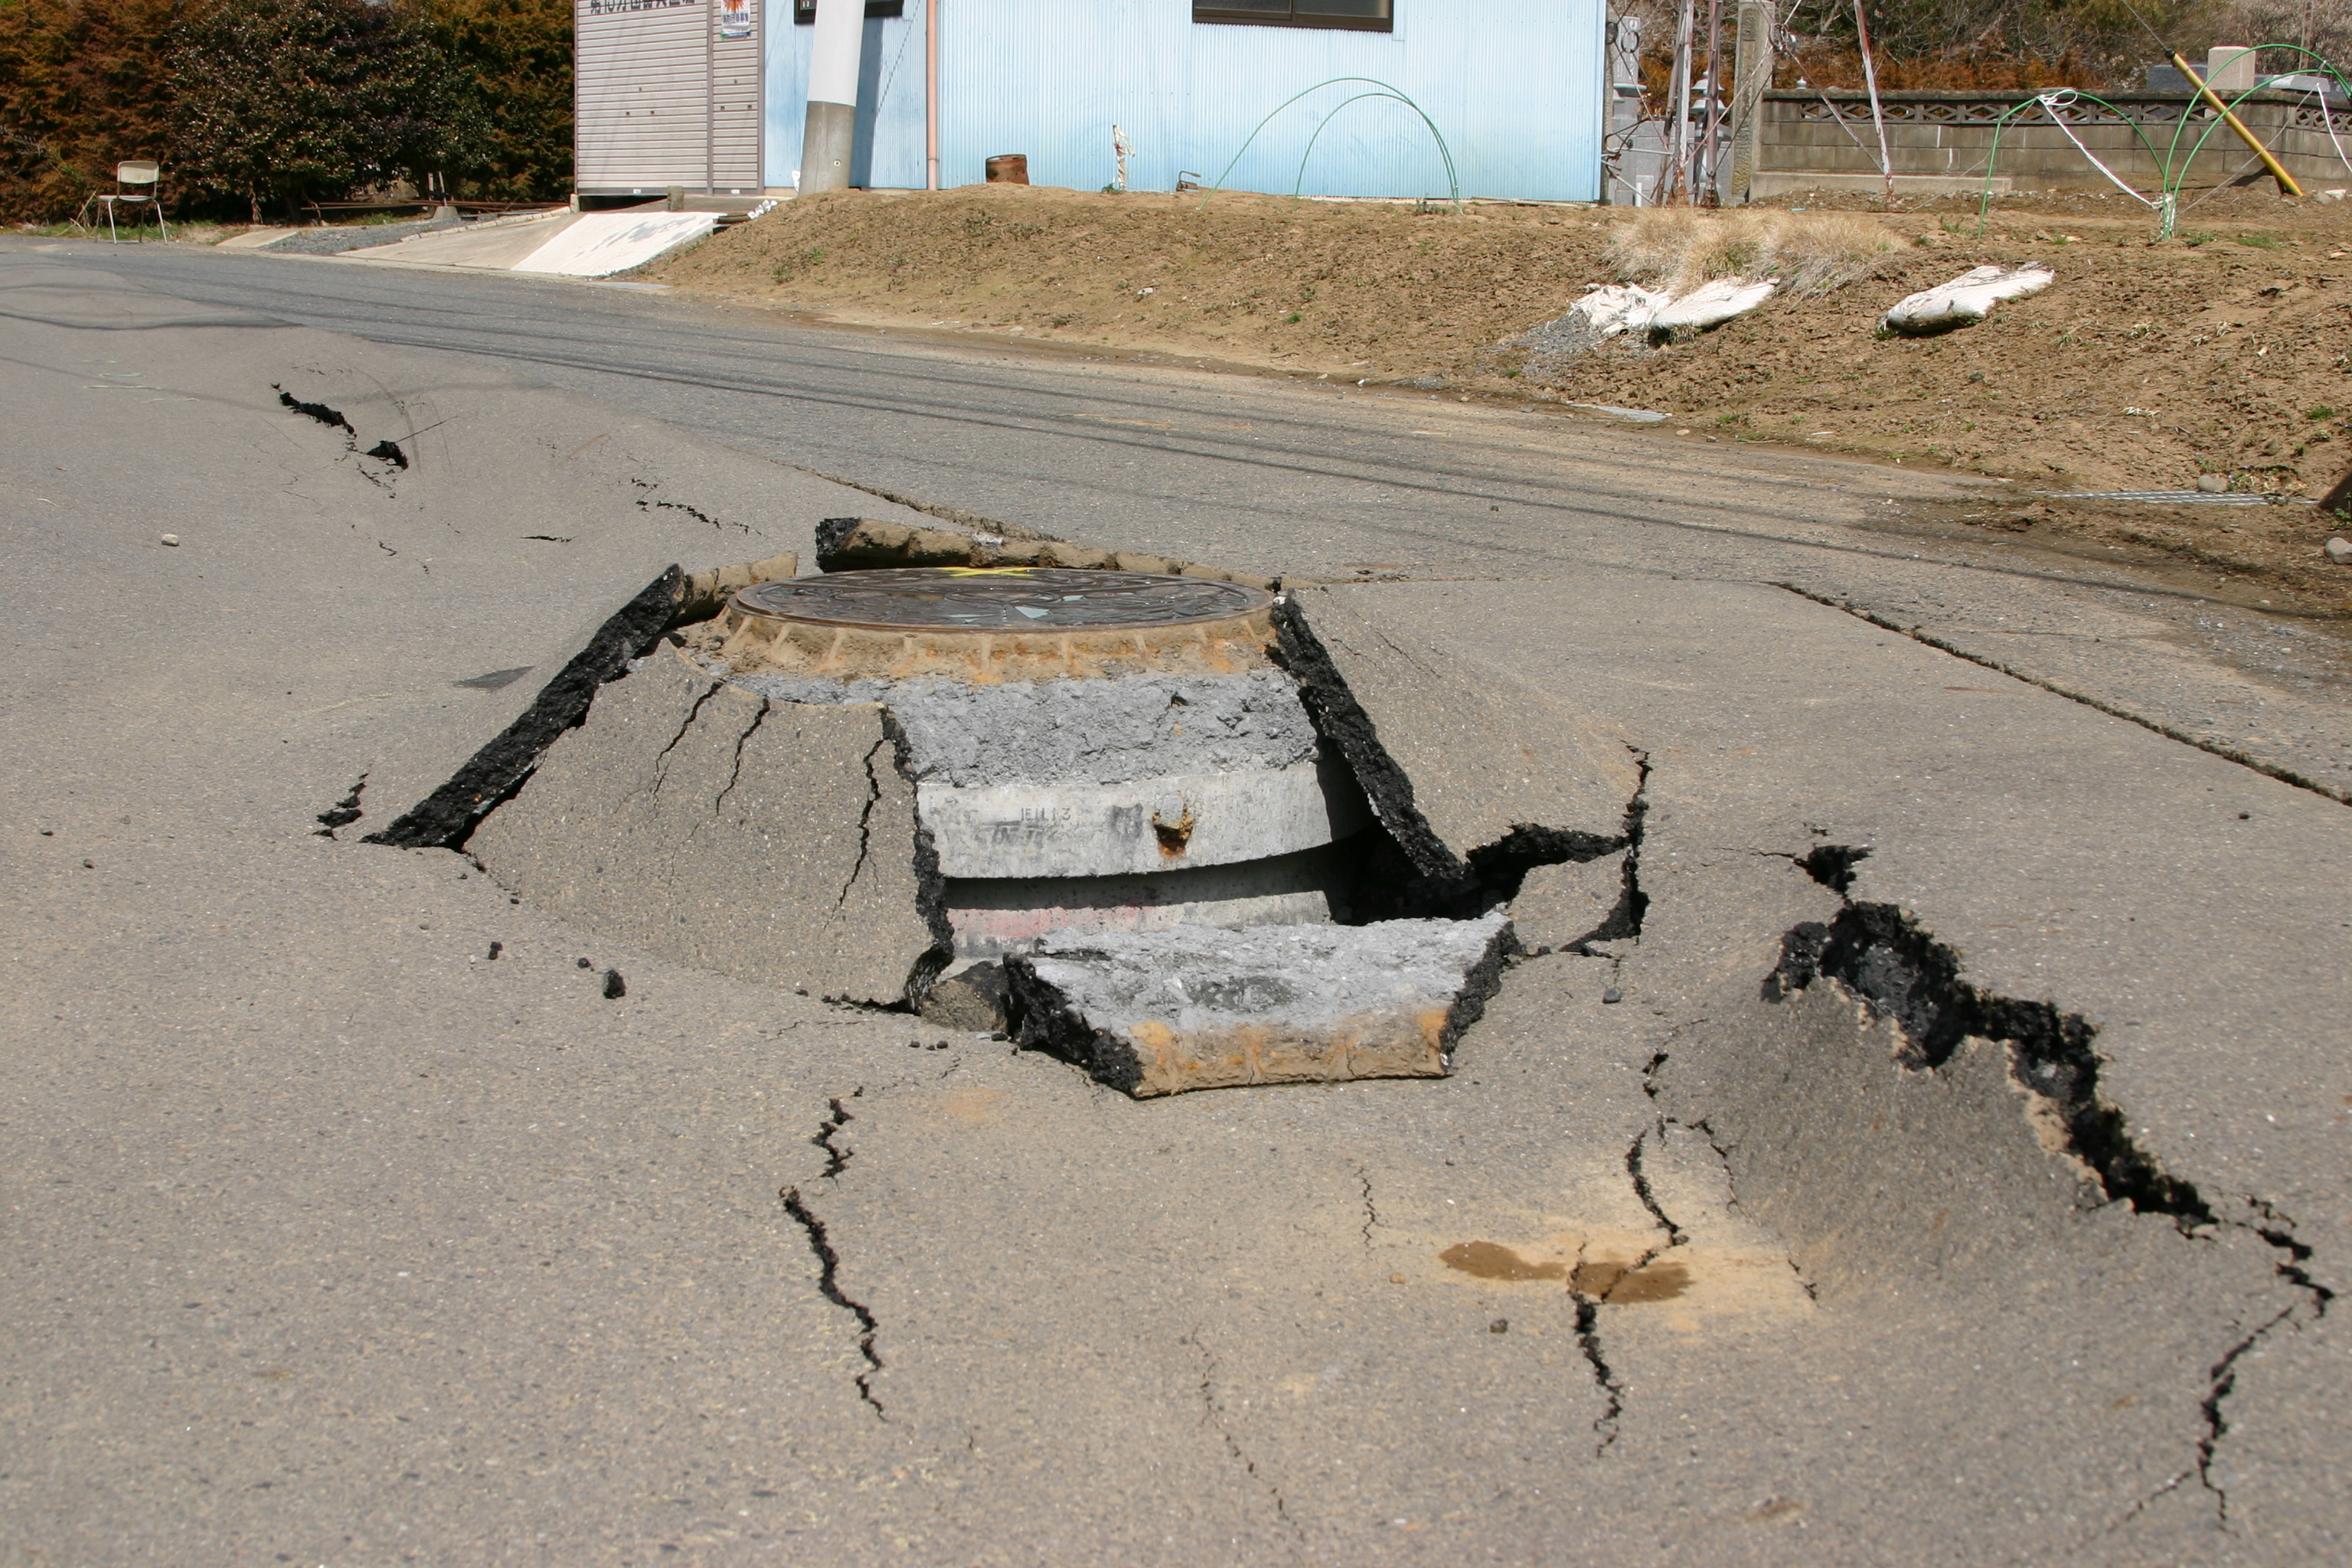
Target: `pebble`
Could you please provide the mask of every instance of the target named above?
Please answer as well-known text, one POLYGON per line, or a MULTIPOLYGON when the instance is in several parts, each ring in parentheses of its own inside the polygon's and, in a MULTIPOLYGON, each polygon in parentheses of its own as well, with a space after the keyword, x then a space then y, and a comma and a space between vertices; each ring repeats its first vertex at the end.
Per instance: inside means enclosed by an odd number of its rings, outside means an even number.
POLYGON ((2324 547, 2326 557, 2331 563, 2339 564, 2352 563, 2352 541, 2339 536, 2329 539, 2324 547))
POLYGON ((166 532, 160 535, 160 542, 163 545, 170 547, 178 547, 182 542, 176 533, 166 532))
POLYGON ((2201 475, 2197 481, 2197 489, 2203 493, 2225 493, 2229 488, 2229 479, 2225 475, 2201 475))
POLYGON ((1488 1331, 1493 1334, 1503 1334, 1508 1331, 1508 1319, 1497 1318, 1490 1323, 1488 1331))
POLYGON ((1614 986, 1609 986, 1602 992, 1601 999, 1603 1004, 1612 1005, 1621 1002, 1622 998, 1622 991, 1614 986))

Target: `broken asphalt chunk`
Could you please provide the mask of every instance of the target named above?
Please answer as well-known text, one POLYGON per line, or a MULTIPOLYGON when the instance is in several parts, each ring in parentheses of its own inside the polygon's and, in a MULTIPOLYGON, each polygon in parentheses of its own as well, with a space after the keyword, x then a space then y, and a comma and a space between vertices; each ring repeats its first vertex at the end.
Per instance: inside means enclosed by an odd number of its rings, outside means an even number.
POLYGON ((1007 962, 1020 1045, 1065 1056, 1107 1084, 1139 1098, 1239 1085, 1444 1075, 1453 1046, 1494 994, 1511 939, 1509 921, 1497 913, 1472 921, 1402 920, 1361 926, 1307 925, 1232 931, 1189 926, 1151 933, 1055 933, 1034 952, 1007 962))
POLYGON ((947 933, 936 858, 916 821, 913 786, 899 773, 897 741, 878 706, 774 704, 661 653, 604 689, 583 723, 558 738, 518 794, 482 822, 467 847, 501 885, 581 927, 684 963, 757 982, 799 986, 846 1000, 891 1005, 919 993, 946 961, 947 933))
POLYGON ((1318 729, 1350 764, 1378 818, 1423 875, 1466 879, 1472 850, 1533 833, 1597 847, 1622 840, 1627 806, 1641 786, 1640 762, 1621 731, 1519 683, 1502 671, 1471 664, 1416 636, 1409 616, 1374 585, 1295 589, 1275 610, 1282 662, 1301 683, 1303 699, 1318 729))

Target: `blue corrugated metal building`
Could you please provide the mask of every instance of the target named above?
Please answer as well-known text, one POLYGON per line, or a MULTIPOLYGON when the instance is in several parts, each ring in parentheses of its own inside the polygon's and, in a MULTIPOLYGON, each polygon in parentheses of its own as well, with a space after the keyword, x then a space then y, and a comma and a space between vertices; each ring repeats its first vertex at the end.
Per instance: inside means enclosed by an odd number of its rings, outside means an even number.
MULTIPOLYGON (((1383 87, 1412 100, 1444 138, 1465 197, 1597 200, 1606 93, 1605 0, 876 0, 866 24, 854 184, 919 189, 927 184, 927 27, 937 23, 940 184, 980 183, 988 156, 1025 153, 1033 184, 1099 190, 1114 178, 1113 124, 1133 143, 1129 188, 1167 191, 1190 175, 1240 189, 1358 197, 1446 196, 1448 170, 1427 124, 1383 87)), ((764 178, 772 188, 796 183, 812 27, 790 25, 787 0, 767 0, 775 24, 766 29, 764 178)))

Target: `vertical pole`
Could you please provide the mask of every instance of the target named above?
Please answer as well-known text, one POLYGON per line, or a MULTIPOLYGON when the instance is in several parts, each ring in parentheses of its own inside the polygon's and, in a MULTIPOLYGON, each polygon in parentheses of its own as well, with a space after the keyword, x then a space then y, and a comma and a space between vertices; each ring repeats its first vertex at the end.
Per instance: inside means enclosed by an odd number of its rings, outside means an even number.
POLYGON ((1687 204, 1691 195, 1689 184, 1690 125, 1693 35, 1695 26, 1695 0, 1680 0, 1669 94, 1667 168, 1662 174, 1659 205, 1687 204))
POLYGON ((1704 177, 1696 183, 1704 187, 1702 205, 1720 205, 1719 148, 1725 86, 1721 57, 1721 0, 1707 0, 1707 100, 1701 155, 1704 177))
POLYGON ((817 0, 811 49, 800 188, 803 195, 849 188, 854 151, 857 90, 864 34, 865 0, 817 0))
POLYGON ((715 195, 716 87, 716 44, 722 0, 707 0, 705 22, 706 40, 706 71, 705 92, 706 120, 706 148, 705 195, 715 195))
POLYGON ((1891 160, 1865 15, 1866 0, 1853 0, 1858 41, 1879 149, 1884 185, 1883 206, 1892 212, 1894 191, 1891 160))
POLYGON ((938 9, 941 0, 925 0, 927 68, 926 121, 927 134, 927 189, 940 190, 938 9))
POLYGON ((1735 94, 1733 99, 1728 200, 1738 205, 1746 205, 1761 152, 1763 94, 1771 80, 1772 67, 1771 12, 1766 0, 1738 0, 1735 30, 1735 94))

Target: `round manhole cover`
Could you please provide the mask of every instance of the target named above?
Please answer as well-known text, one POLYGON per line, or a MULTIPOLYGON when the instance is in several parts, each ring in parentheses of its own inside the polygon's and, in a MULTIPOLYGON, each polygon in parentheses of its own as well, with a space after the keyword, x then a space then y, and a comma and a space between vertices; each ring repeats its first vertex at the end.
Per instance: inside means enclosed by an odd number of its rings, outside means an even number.
POLYGON ((734 595, 714 629, 719 657, 739 670, 783 669, 832 678, 934 675, 979 682, 1174 671, 1224 672, 1265 666, 1273 637, 1270 593, 1215 580, 1105 570, 946 567, 856 571, 756 584, 734 595))
POLYGON ((1097 630, 1159 627, 1219 621, 1251 614, 1270 605, 1270 595, 1259 590, 1224 582, 1126 572, 1043 568, 916 568, 851 572, 763 584, 739 592, 735 606, 750 615, 831 626, 952 632, 1097 630))

